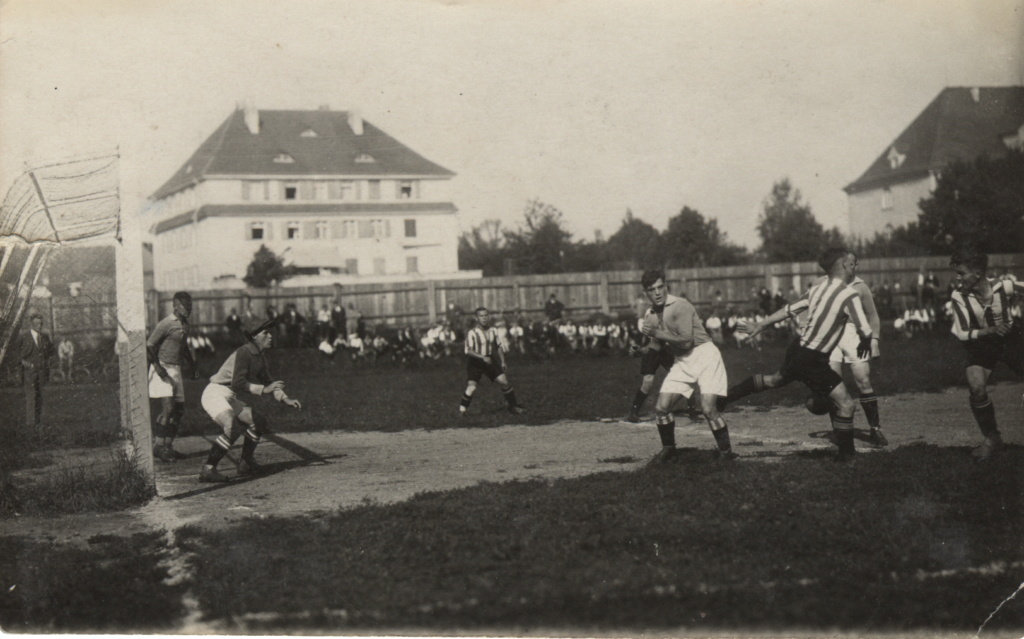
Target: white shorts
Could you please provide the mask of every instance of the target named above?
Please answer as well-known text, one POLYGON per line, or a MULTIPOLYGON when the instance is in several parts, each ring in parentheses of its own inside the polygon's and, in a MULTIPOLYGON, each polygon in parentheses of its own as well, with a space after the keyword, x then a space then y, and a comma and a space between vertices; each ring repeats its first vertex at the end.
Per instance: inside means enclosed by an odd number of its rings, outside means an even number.
POLYGON ((833 362, 850 364, 870 361, 870 354, 866 357, 861 357, 857 355, 857 351, 860 341, 860 337, 854 325, 848 322, 845 326, 843 334, 839 342, 830 355, 829 361, 833 362))
POLYGON ((151 365, 149 369, 149 397, 154 399, 172 397, 178 402, 185 402, 183 383, 181 372, 180 365, 165 364, 161 363, 167 372, 170 379, 170 383, 164 381, 156 372, 155 367, 151 365))
POLYGON ((674 363, 663 381, 659 392, 663 394, 667 393, 676 394, 689 398, 697 387, 701 394, 711 394, 723 397, 728 395, 728 383, 726 369, 719 350, 711 341, 697 346, 684 356, 677 356, 674 363))
POLYGON ((230 387, 217 383, 209 383, 205 389, 201 398, 201 405, 208 415, 215 420, 226 412, 230 412, 232 416, 232 424, 219 423, 227 434, 239 413, 247 407, 244 403, 237 399, 230 387))

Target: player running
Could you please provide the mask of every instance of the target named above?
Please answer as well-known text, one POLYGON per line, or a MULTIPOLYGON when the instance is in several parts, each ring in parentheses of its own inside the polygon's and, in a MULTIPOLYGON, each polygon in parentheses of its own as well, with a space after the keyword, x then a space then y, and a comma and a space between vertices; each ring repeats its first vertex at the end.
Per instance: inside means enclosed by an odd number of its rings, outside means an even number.
POLYGON ((208 458, 199 475, 199 481, 209 483, 228 482, 229 478, 219 473, 215 468, 237 439, 244 434, 244 440, 241 457, 237 472, 239 476, 257 474, 263 471, 263 467, 255 462, 253 455, 267 424, 266 418, 253 410, 237 398, 238 393, 247 392, 255 396, 271 395, 280 403, 301 410, 301 402, 286 396, 283 381, 273 381, 269 374, 264 352, 273 345, 272 331, 277 323, 277 318, 266 321, 251 333, 243 333, 248 342, 234 351, 211 379, 202 396, 201 402, 204 409, 222 428, 223 434, 217 438, 211 448, 208 458))
POLYGON ((950 266, 955 270, 958 287, 951 294, 953 317, 952 331, 965 347, 968 355, 966 373, 970 395, 970 406, 984 439, 983 444, 971 453, 980 462, 990 461, 1002 443, 995 416, 994 406, 987 393, 986 384, 993 369, 1001 360, 1019 375, 1024 375, 1024 340, 1021 323, 1011 318, 1011 300, 1014 293, 1024 293, 1024 285, 1012 281, 986 278, 988 255, 969 248, 955 251, 950 260, 950 266))
POLYGON ((652 461, 656 463, 668 461, 677 456, 673 408, 682 397, 688 398, 697 390, 700 394, 701 407, 717 444, 717 453, 727 459, 737 456, 732 452, 727 424, 717 409, 718 398, 726 395, 728 387, 726 371, 720 352, 705 330, 702 322, 690 301, 667 294, 664 270, 649 270, 642 275, 641 285, 652 305, 645 317, 641 332, 659 343, 660 347, 674 354, 674 361, 660 389, 655 409, 657 427, 663 448, 652 461))
POLYGON ((525 412, 524 408, 518 405, 514 391, 506 376, 507 365, 505 359, 506 345, 500 340, 497 329, 491 326, 489 312, 486 307, 480 307, 475 310, 476 324, 465 336, 465 351, 468 358, 467 365, 468 383, 459 407, 460 416, 465 417, 481 377, 486 376, 492 381, 498 383, 508 404, 508 410, 513 414, 520 414, 525 412))
POLYGON ((157 416, 153 429, 154 437, 162 441, 153 447, 154 457, 160 461, 171 462, 188 456, 173 449, 173 443, 185 411, 185 399, 181 363, 188 363, 194 380, 198 378, 198 372, 193 352, 188 342, 190 331, 189 319, 193 306, 192 299, 189 293, 180 291, 173 295, 172 303, 173 313, 157 324, 147 341, 147 356, 149 364, 149 398, 161 400, 161 413, 157 416))
POLYGON ((859 391, 859 402, 870 427, 869 442, 874 445, 882 447, 887 446, 888 442, 881 429, 877 398, 870 380, 871 361, 880 357, 879 343, 880 329, 880 321, 870 288, 855 272, 859 264, 854 254, 854 276, 850 285, 858 294, 872 332, 870 354, 862 358, 857 352, 859 344, 859 336, 853 323, 847 322, 839 342, 830 354, 829 366, 841 375, 843 364, 848 364, 859 391))
POLYGON ((814 394, 829 397, 834 406, 830 414, 839 449, 837 461, 849 461, 855 453, 853 419, 855 404, 844 383, 841 375, 829 366, 830 355, 842 336, 846 323, 852 321, 860 339, 855 352, 861 357, 870 357, 873 334, 858 293, 848 285, 854 278, 856 256, 842 248, 829 248, 817 262, 827 272, 827 277, 813 284, 801 298, 753 325, 741 326, 753 335, 778 322, 807 310, 808 319, 799 337, 788 347, 781 370, 771 375, 755 375, 729 389, 727 400, 731 402, 756 392, 782 387, 795 380, 803 382, 814 394))

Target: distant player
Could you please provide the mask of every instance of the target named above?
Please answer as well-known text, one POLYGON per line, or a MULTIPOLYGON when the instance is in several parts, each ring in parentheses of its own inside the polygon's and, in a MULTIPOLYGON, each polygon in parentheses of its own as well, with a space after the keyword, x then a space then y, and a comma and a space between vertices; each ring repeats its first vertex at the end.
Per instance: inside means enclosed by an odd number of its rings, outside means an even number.
POLYGON ((716 442, 718 453, 727 459, 733 457, 727 424, 717 409, 718 398, 726 395, 728 387, 726 371, 720 352, 705 330, 702 321, 690 301, 667 294, 664 270, 649 270, 642 275, 641 286, 652 305, 644 318, 642 332, 674 355, 674 360, 661 386, 655 409, 657 427, 663 448, 654 459, 654 463, 667 462, 677 455, 673 410, 683 397, 690 398, 695 391, 699 392, 702 409, 716 442))
MULTIPOLYGON (((839 342, 832 352, 830 358, 830 367, 841 375, 843 363, 849 365, 860 394, 859 401, 870 428, 869 442, 877 446, 887 446, 888 442, 881 429, 877 397, 874 392, 870 378, 871 360, 880 357, 879 341, 880 331, 880 322, 871 291, 865 282, 855 274, 850 285, 859 295, 872 333, 871 340, 871 352, 866 358, 857 354, 860 339, 854 324, 847 321, 839 342)), ((854 274, 859 263, 855 255, 854 274)))
POLYGON ((181 364, 185 361, 189 366, 193 380, 198 378, 198 372, 193 351, 188 342, 190 327, 188 320, 193 308, 192 299, 189 293, 180 291, 173 294, 173 313, 158 323, 147 341, 147 355, 149 363, 149 398, 161 400, 161 411, 155 421, 153 432, 155 438, 160 440, 153 448, 154 457, 162 461, 169 462, 188 457, 174 450, 173 443, 185 411, 185 398, 181 364))
POLYGON ((238 397, 241 393, 249 393, 255 396, 271 395, 280 403, 301 410, 300 402, 285 395, 283 382, 272 380, 268 371, 264 352, 273 346, 273 332, 277 318, 266 321, 251 333, 243 333, 248 343, 235 350, 228 358, 210 381, 203 393, 201 402, 204 409, 222 429, 223 433, 217 438, 212 446, 207 460, 200 473, 199 481, 209 483, 228 482, 229 478, 219 473, 215 468, 237 439, 244 434, 244 441, 237 473, 242 476, 260 473, 264 469, 254 461, 253 455, 267 424, 266 418, 245 405, 238 397))
POLYGON ((831 368, 829 362, 830 356, 840 339, 847 322, 852 321, 860 337, 856 351, 860 357, 870 357, 873 334, 858 293, 848 285, 854 279, 856 256, 841 248, 831 248, 824 252, 818 263, 829 276, 810 286, 805 295, 759 322, 741 327, 755 336, 769 326, 806 310, 808 317, 799 337, 790 344, 780 371, 770 375, 755 375, 728 390, 728 401, 732 402, 750 394, 787 385, 793 381, 802 381, 815 395, 828 396, 835 407, 830 413, 839 449, 837 461, 849 461, 855 453, 853 421, 855 403, 846 388, 841 375, 831 368))
POLYGON ((461 416, 465 416, 481 378, 485 376, 493 382, 497 381, 507 402, 509 413, 522 414, 526 410, 518 405, 514 391, 506 376, 507 365, 505 361, 505 345, 501 341, 497 330, 490 325, 490 316, 487 308, 481 306, 475 310, 476 325, 466 333, 465 350, 467 357, 467 369, 468 383, 460 404, 459 411, 461 416))
POLYGON ((995 418, 995 410, 986 390, 987 381, 994 367, 1002 360, 1019 375, 1024 375, 1024 339, 1020 322, 1011 317, 1011 300, 1014 293, 1024 292, 1024 286, 1011 280, 986 279, 988 258, 986 254, 968 248, 955 251, 950 260, 950 266, 955 270, 958 287, 951 294, 954 321, 951 329, 967 350, 966 375, 970 393, 970 406, 984 438, 983 444, 972 453, 977 460, 983 462, 991 459, 1002 442, 995 418))

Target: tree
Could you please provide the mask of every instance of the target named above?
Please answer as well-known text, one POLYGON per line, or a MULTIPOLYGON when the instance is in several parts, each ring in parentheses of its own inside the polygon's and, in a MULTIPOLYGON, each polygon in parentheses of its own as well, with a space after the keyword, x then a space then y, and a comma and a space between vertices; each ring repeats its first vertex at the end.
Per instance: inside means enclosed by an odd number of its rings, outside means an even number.
POLYGON ((625 268, 634 269, 645 269, 656 268, 664 266, 662 239, 658 231, 651 225, 644 221, 634 217, 632 211, 628 209, 621 226, 606 242, 606 250, 608 261, 614 264, 623 264, 625 268))
POLYGON ((503 231, 508 249, 508 256, 513 260, 517 271, 530 274, 556 273, 565 271, 565 254, 572 251, 571 234, 562 225, 562 212, 555 207, 544 203, 536 198, 527 202, 524 212, 524 225, 517 231, 503 231))
POLYGON ((823 227, 814 217, 809 204, 803 204, 801 193, 793 188, 788 178, 784 178, 774 184, 770 195, 764 200, 762 213, 759 217, 757 229, 762 239, 760 251, 770 263, 810 261, 817 260, 829 242, 836 242, 842 237, 838 229, 834 229, 827 234, 823 227))
POLYGON ((254 287, 266 287, 292 276, 294 272, 294 267, 290 265, 286 266, 282 257, 278 256, 264 245, 261 245, 254 255, 252 262, 248 265, 246 274, 243 280, 247 285, 254 287))
POLYGON ((942 170, 932 195, 920 201, 919 228, 927 247, 933 254, 949 254, 958 244, 971 243, 985 253, 1018 252, 1024 244, 1024 151, 1012 150, 1004 156, 993 159, 985 155, 971 162, 956 161, 942 170))
POLYGON ((504 273, 504 263, 508 252, 505 246, 504 237, 501 231, 501 222, 497 220, 485 220, 481 225, 473 228, 470 232, 462 234, 459 239, 458 253, 459 269, 481 269, 484 276, 496 276, 504 273))
POLYGON ((746 252, 743 248, 730 244, 725 233, 720 230, 715 219, 706 220, 701 213, 685 205, 679 214, 669 219, 668 226, 662 237, 661 243, 668 267, 685 268, 736 264, 746 261, 746 252))

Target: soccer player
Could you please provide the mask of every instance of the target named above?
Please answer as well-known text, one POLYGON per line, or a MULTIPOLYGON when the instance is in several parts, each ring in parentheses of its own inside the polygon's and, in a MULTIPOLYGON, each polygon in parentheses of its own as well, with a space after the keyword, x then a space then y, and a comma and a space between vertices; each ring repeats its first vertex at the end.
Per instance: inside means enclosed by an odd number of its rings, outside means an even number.
POLYGON ((244 440, 241 457, 237 472, 239 476, 258 474, 264 469, 254 461, 253 455, 267 424, 266 418, 253 410, 237 398, 240 393, 247 392, 255 396, 271 395, 280 403, 301 410, 301 402, 286 396, 283 381, 273 381, 269 374, 264 352, 273 345, 273 331, 277 318, 264 322, 251 333, 243 333, 248 343, 235 350, 211 379, 202 396, 201 403, 205 411, 222 428, 223 434, 217 438, 211 448, 208 458, 199 475, 199 482, 210 483, 228 482, 229 478, 219 473, 215 468, 237 439, 244 434, 244 440))
POLYGON ((887 446, 888 442, 881 429, 877 398, 870 380, 870 362, 880 356, 879 344, 880 322, 871 291, 865 282, 855 274, 859 263, 854 255, 854 276, 850 285, 859 295, 872 333, 871 340, 871 353, 863 358, 857 353, 859 338, 854 324, 847 322, 839 342, 831 353, 829 363, 831 368, 841 375, 843 363, 849 365, 860 395, 859 402, 870 427, 869 442, 876 446, 887 446))
POLYGON ((985 386, 993 369, 1001 360, 1019 375, 1024 375, 1024 341, 1021 324, 1011 318, 1011 300, 1014 293, 1024 292, 1024 286, 1009 280, 991 280, 986 277, 989 256, 971 248, 964 248, 953 253, 949 264, 955 272, 958 286, 952 293, 951 299, 954 312, 952 331, 965 347, 967 354, 966 374, 970 393, 970 406, 984 438, 982 445, 971 453, 980 462, 990 461, 1002 442, 995 417, 994 407, 985 386))
POLYGON ((641 285, 652 305, 644 319, 642 332, 674 355, 674 360, 661 386, 655 409, 657 426, 663 449, 653 458, 655 463, 666 462, 677 456, 673 408, 684 397, 689 399, 695 390, 699 390, 701 406, 717 445, 717 453, 727 459, 737 456, 732 452, 727 424, 716 408, 718 399, 726 394, 728 387, 726 371, 720 352, 704 329, 703 323, 692 304, 685 299, 668 294, 663 270, 648 270, 642 276, 641 285))
POLYGON ((468 358, 467 363, 468 383, 460 404, 459 411, 461 416, 465 416, 481 377, 486 376, 492 381, 498 383, 507 402, 509 413, 522 414, 526 410, 518 405, 513 388, 509 382, 506 374, 507 366, 504 355, 505 346, 500 340, 497 330, 491 326, 489 312, 486 307, 480 307, 475 310, 476 325, 467 332, 465 340, 465 351, 468 358))
POLYGON ((153 454, 156 459, 167 462, 171 462, 188 456, 173 449, 173 443, 185 411, 185 399, 181 363, 188 363, 194 380, 198 378, 198 371, 193 353, 188 341, 190 326, 188 320, 194 307, 189 293, 181 291, 175 293, 172 300, 173 313, 158 323, 147 341, 147 353, 149 365, 149 398, 161 399, 161 411, 154 423, 154 436, 162 441, 154 445, 153 454))
POLYGON ((858 293, 848 285, 854 278, 856 257, 843 248, 829 248, 820 258, 818 264, 829 276, 814 283, 801 298, 760 321, 743 327, 753 335, 786 318, 808 310, 808 319, 799 336, 788 348, 781 370, 769 375, 755 375, 728 390, 728 401, 731 402, 753 393, 784 386, 795 380, 804 383, 814 394, 829 397, 834 404, 830 414, 839 449, 837 461, 850 461, 855 453, 853 419, 855 404, 844 383, 841 375, 829 366, 829 357, 841 338, 846 322, 852 321, 860 337, 856 351, 860 357, 870 357, 873 334, 858 293))

